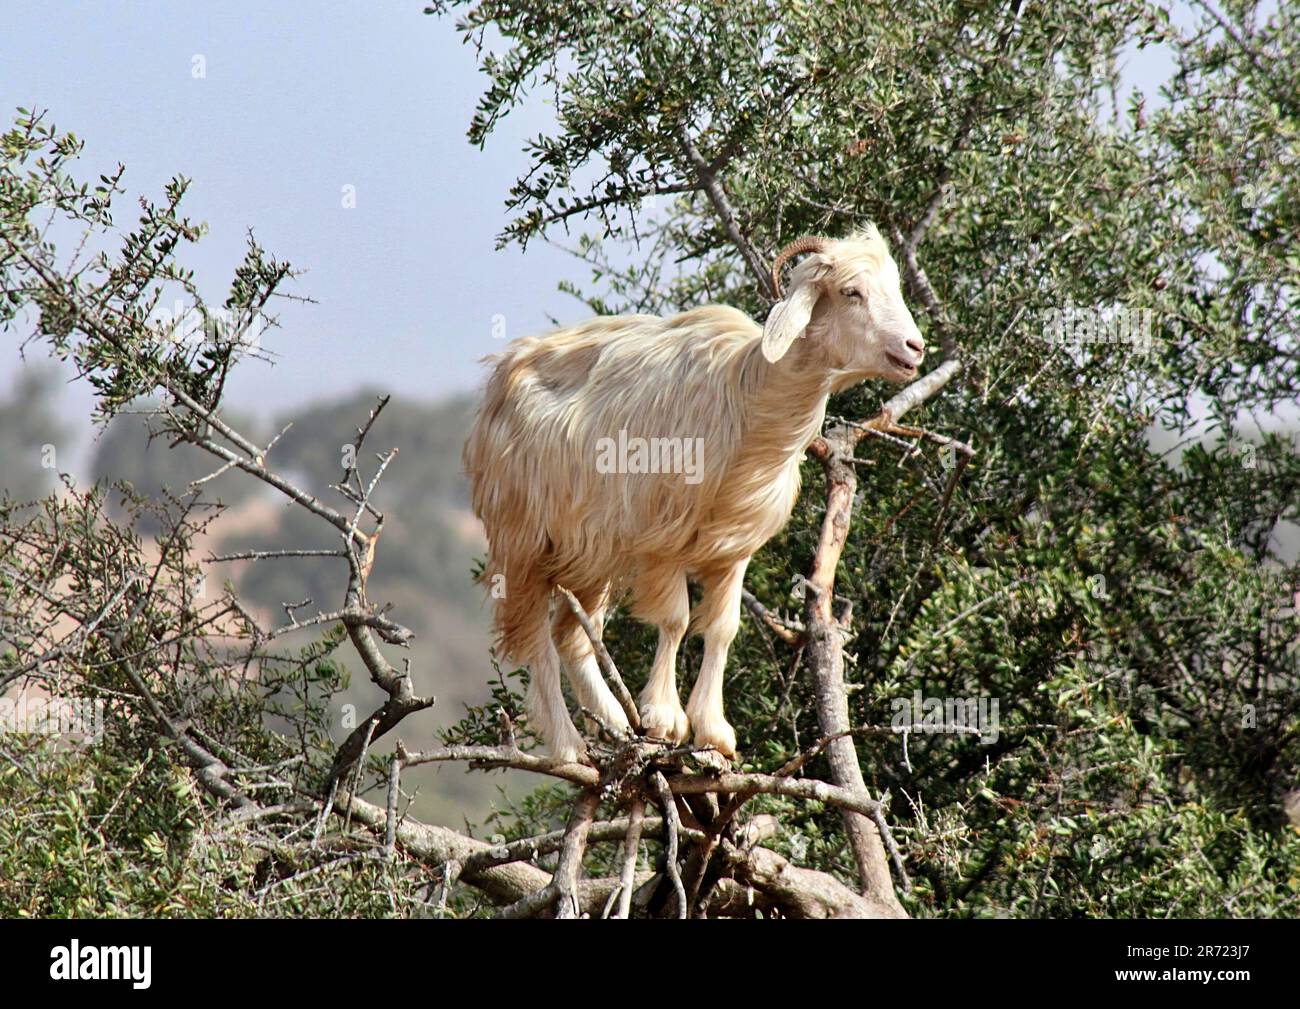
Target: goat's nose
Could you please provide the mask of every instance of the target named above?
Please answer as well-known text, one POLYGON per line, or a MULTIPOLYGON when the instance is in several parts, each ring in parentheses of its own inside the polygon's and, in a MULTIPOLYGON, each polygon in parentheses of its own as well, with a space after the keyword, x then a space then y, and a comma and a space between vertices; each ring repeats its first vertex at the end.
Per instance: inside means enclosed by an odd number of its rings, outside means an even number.
POLYGON ((908 339, 906 342, 907 347, 915 353, 919 357, 924 355, 925 345, 922 339, 918 335, 908 339))

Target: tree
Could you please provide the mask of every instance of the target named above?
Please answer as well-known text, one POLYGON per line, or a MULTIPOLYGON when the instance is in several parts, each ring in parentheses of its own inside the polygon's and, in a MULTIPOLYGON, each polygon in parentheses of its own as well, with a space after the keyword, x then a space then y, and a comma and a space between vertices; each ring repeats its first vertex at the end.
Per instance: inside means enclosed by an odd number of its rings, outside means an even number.
MULTIPOLYGON (((37 310, 40 334, 95 382, 105 412, 156 393, 163 430, 275 489, 330 530, 344 583, 340 607, 262 629, 229 591, 199 607, 184 593, 200 486, 176 506, 152 577, 129 533, 104 518, 93 493, 0 518, 8 597, 35 603, 67 574, 82 587, 59 599, 79 630, 15 621, 0 683, 40 674, 124 707, 93 759, 198 785, 147 803, 164 849, 109 824, 98 861, 131 907, 148 887, 118 866, 166 863, 189 909, 320 910, 304 874, 331 873, 345 914, 424 906, 473 915, 484 897, 503 914, 781 915, 1269 915, 1294 913, 1300 839, 1283 821, 1281 799, 1300 771, 1295 526, 1300 466, 1292 441, 1248 423, 1296 399, 1295 175, 1281 170, 1297 149, 1294 20, 1241 3, 1179 12, 1136 1, 1083 10, 939 3, 904 8, 733 0, 713 5, 451 3, 490 80, 469 132, 481 144, 509 110, 543 90, 555 100, 556 130, 532 142, 503 241, 530 242, 587 221, 576 251, 592 268, 594 309, 667 311, 712 299, 761 315, 771 302, 767 263, 786 239, 875 221, 890 237, 937 362, 882 412, 872 387, 843 394, 809 459, 796 516, 749 568, 749 622, 734 647, 728 704, 746 763, 739 770, 635 740, 597 740, 598 767, 559 764, 529 753, 512 670, 438 747, 374 759, 380 738, 428 706, 386 653, 410 634, 365 592, 385 549, 374 489, 396 459, 361 453, 383 399, 357 429, 355 467, 341 467, 334 507, 275 468, 275 444, 256 445, 221 419, 221 385, 290 269, 252 245, 223 314, 188 345, 149 318, 164 286, 189 283, 171 255, 198 232, 178 214, 180 180, 90 276, 55 260, 34 211, 52 207, 101 232, 121 176, 92 191, 65 174, 78 144, 28 112, 6 137, 0 272, 8 304, 37 310), (444 759, 526 768, 560 779, 499 820, 504 846, 398 817, 403 769, 444 759), (336 747, 325 734, 347 644, 387 699, 336 747), (1119 98, 1118 58, 1132 47, 1161 46, 1176 66, 1159 108, 1119 98), (322 636, 295 656, 277 643, 304 631, 322 636), (1175 454, 1152 447, 1162 431, 1187 440, 1175 454), (386 809, 359 797, 369 785, 386 789, 386 809)), ((606 635, 613 683, 649 665, 647 632, 616 614, 606 635)), ((75 757, 36 761, 32 776, 80 780, 75 757)), ((37 913, 85 896, 36 886, 37 913)), ((2 879, 29 880, 37 871, 19 850, 2 879)), ((6 812, 0 826, 11 834, 37 828, 6 812)))
MULTIPOLYGON (((1299 152, 1291 54, 1297 43, 1284 11, 1268 19, 1251 4, 1176 10, 1140 2, 1080 10, 1050 5, 884 5, 771 3, 579 5, 556 11, 511 2, 468 5, 460 30, 491 53, 481 61, 490 80, 469 135, 483 143, 501 117, 539 91, 554 101, 557 129, 530 144, 531 164, 510 195, 516 217, 501 239, 525 243, 598 215, 602 234, 577 241, 601 291, 588 299, 594 309, 670 311, 710 297, 765 311, 765 264, 785 241, 805 232, 839 234, 868 219, 891 235, 931 342, 965 377, 926 407, 924 424, 969 441, 979 452, 961 483, 950 481, 963 457, 940 445, 929 462, 900 445, 904 466, 862 490, 834 587, 852 611, 845 654, 852 660, 849 715, 872 793, 905 796, 908 809, 894 807, 922 913, 1037 914, 1274 913, 1292 900, 1276 888, 1295 873, 1293 840, 1278 831, 1280 794, 1296 776, 1295 445, 1250 422, 1296 400, 1295 190, 1279 173, 1299 152), (988 746, 968 734, 882 733, 899 701, 922 698, 1001 700, 1002 733, 988 746), (1158 108, 1119 98, 1119 55, 1148 46, 1167 52, 1176 67, 1158 108), (1149 446, 1153 431, 1191 437, 1196 446, 1173 463, 1149 446), (630 266, 606 251, 611 243, 637 247, 630 266), (1225 853, 1210 865, 1182 857, 1195 849, 1225 853)), ((760 639, 737 657, 742 748, 761 766, 778 766, 828 727, 815 686, 830 595, 806 593, 802 653, 772 655, 760 639)), ((794 522, 749 573, 754 600, 770 611, 796 579, 826 570, 828 535, 851 497, 854 470, 843 442, 813 465, 794 522)), ((811 864, 851 873, 834 815, 787 819, 787 835, 818 854, 811 864)), ((832 404, 840 440, 876 410, 868 392, 832 404)))

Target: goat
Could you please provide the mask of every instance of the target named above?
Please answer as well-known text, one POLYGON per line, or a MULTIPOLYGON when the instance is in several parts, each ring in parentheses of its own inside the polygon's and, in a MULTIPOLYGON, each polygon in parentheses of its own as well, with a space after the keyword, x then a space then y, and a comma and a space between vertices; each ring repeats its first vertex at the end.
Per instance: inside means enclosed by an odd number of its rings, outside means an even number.
POLYGON ((549 613, 555 585, 573 592, 600 632, 613 594, 630 589, 632 615, 658 627, 658 646, 638 706, 643 732, 654 739, 708 746, 735 760, 737 739, 723 712, 723 670, 739 624, 744 571, 752 555, 787 522, 798 494, 802 454, 821 429, 829 395, 873 376, 903 382, 915 378, 924 355, 924 342, 902 297, 898 269, 877 229, 869 226, 843 240, 803 237, 781 250, 772 268, 774 289, 780 297, 780 269, 794 255, 809 254, 791 272, 791 291, 772 308, 762 328, 735 308, 709 304, 666 318, 651 315, 601 316, 545 336, 517 339, 497 357, 463 455, 474 509, 486 529, 489 552, 482 579, 493 587, 499 654, 529 668, 528 721, 558 759, 583 760, 587 750, 565 704, 560 679, 562 667, 580 705, 606 727, 628 731, 627 717, 601 676, 589 639, 563 600, 549 613), (688 628, 703 635, 705 657, 685 710, 676 691, 676 656, 688 628), (701 584, 702 601, 691 613, 687 576, 701 584))

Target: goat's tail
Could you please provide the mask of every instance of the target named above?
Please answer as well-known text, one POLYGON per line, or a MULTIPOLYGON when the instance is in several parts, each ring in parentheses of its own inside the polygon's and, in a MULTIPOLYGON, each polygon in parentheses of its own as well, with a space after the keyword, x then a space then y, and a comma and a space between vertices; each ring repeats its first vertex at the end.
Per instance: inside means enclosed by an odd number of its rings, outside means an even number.
POLYGON ((488 542, 488 556, 480 581, 494 605, 494 624, 499 652, 504 658, 521 663, 533 659, 539 627, 545 626, 551 589, 543 568, 548 543, 544 522, 530 499, 528 474, 519 470, 527 464, 515 447, 514 427, 509 394, 512 366, 509 353, 497 363, 464 448, 463 461, 470 487, 472 509, 484 526, 488 542))

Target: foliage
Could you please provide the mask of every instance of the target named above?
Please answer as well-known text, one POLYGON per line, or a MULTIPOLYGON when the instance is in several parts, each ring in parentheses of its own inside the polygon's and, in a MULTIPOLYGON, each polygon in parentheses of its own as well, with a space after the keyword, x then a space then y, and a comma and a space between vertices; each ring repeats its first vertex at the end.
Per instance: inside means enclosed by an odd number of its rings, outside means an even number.
POLYGON ((156 558, 130 527, 109 519, 102 491, 69 492, 60 500, 48 499, 40 506, 0 505, 0 588, 5 594, 7 623, 0 653, 0 683, 17 682, 26 689, 7 698, 32 710, 48 697, 100 705, 98 734, 84 721, 87 737, 72 745, 25 721, 4 735, 0 754, 0 916, 248 916, 298 914, 391 914, 399 894, 411 895, 420 880, 417 866, 383 864, 354 840, 329 836, 318 850, 294 845, 297 825, 242 819, 211 805, 179 739, 159 730, 155 710, 181 712, 228 761, 231 784, 258 783, 263 799, 287 801, 319 787, 333 758, 331 699, 346 686, 347 673, 334 656, 341 639, 335 632, 301 649, 260 654, 256 682, 241 678, 246 651, 231 618, 232 597, 223 591, 206 600, 194 591, 199 570, 190 558, 190 541, 202 525, 185 512, 164 529, 156 558), (317 868, 339 861, 328 888, 320 888, 317 868), (95 633, 63 637, 63 624, 70 621, 95 633), (127 602, 122 611, 104 605, 120 591, 127 602), (35 670, 27 669, 32 654, 44 657, 35 670), (7 619, 25 613, 22 625, 7 619))

